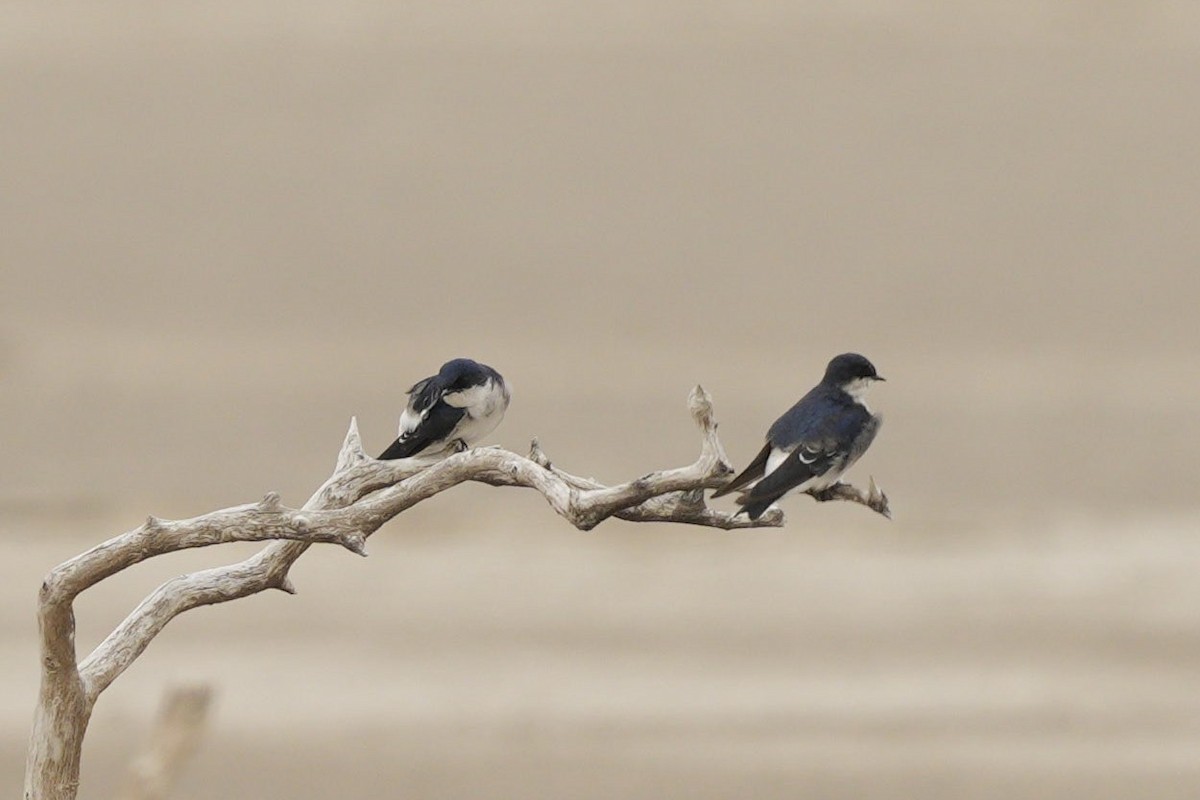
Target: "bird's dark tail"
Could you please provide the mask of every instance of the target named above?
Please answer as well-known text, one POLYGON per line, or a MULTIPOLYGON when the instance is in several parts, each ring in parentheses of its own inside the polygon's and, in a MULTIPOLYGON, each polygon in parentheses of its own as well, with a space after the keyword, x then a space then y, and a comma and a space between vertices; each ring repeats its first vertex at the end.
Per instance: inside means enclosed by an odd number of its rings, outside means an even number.
POLYGON ((768 442, 749 465, 738 475, 727 484, 715 492, 712 497, 717 498, 742 488, 763 475, 767 461, 773 446, 768 442))
POLYGON ((736 501, 741 507, 737 513, 745 513, 752 520, 757 520, 774 503, 781 498, 780 496, 760 497, 753 497, 751 492, 747 492, 739 496, 736 501))
POLYGON ((741 510, 744 511, 751 520, 757 520, 770 506, 775 501, 771 500, 761 500, 743 506, 741 510))

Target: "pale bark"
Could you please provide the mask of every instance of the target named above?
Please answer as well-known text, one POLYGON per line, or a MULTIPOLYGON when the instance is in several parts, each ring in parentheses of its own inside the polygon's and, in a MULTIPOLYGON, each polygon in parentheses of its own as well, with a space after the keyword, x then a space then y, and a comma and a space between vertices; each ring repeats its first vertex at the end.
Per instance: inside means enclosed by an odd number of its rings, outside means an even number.
MULTIPOLYGON (((412 460, 378 461, 365 454, 353 419, 337 460, 334 473, 300 509, 285 508, 273 492, 257 503, 228 508, 188 520, 166 521, 151 517, 138 528, 103 543, 55 568, 47 577, 40 596, 39 615, 42 655, 42 681, 27 761, 25 800, 73 800, 77 792, 81 746, 94 701, 143 651, 172 618, 190 609, 245 597, 267 589, 295 592, 288 572, 312 543, 334 543, 365 556, 365 540, 388 521, 417 503, 465 481, 532 488, 543 495, 553 510, 580 530, 589 530, 611 516, 638 522, 673 522, 731 529, 781 526, 784 515, 775 507, 756 520, 706 507, 703 492, 726 484, 734 472, 717 437, 710 398, 699 386, 689 396, 689 408, 702 436, 701 456, 689 466, 653 472, 613 487, 566 473, 551 464, 535 441, 528 457, 497 448, 470 449, 434 463, 412 460), (84 590, 140 561, 168 552, 229 542, 273 540, 254 556, 234 564, 195 572, 171 579, 154 590, 77 666, 74 639, 73 600, 84 590)), ((847 488, 822 499, 852 500, 886 513, 886 498, 874 491, 866 494, 847 488)))

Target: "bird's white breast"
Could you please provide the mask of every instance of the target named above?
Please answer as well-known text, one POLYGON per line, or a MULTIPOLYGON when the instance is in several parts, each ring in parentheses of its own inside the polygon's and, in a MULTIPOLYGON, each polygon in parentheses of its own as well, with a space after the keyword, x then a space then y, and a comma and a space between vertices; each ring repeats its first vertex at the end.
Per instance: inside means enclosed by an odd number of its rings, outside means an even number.
POLYGON ((447 393, 442 399, 449 405, 464 409, 465 415, 456 427, 452 437, 462 439, 468 444, 472 444, 491 433, 501 421, 508 406, 510 395, 505 385, 494 380, 489 380, 482 384, 462 391, 447 393))

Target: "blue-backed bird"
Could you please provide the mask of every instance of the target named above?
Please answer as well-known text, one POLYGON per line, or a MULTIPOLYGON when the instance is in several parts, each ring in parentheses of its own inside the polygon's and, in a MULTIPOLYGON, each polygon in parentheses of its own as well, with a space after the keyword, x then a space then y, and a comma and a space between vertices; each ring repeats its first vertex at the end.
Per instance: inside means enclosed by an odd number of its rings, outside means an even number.
POLYGON ((408 390, 409 400, 400 417, 398 438, 378 457, 384 459, 436 456, 464 450, 493 431, 501 421, 510 402, 510 391, 504 379, 495 369, 467 358, 457 358, 443 364, 438 373, 416 383, 408 390))
POLYGON ((881 424, 881 417, 871 412, 863 402, 867 391, 874 382, 884 380, 867 358, 855 352, 835 356, 829 363, 822 380, 774 423, 767 433, 765 445, 747 468, 712 496, 718 497, 755 483, 736 500, 751 519, 758 519, 768 507, 793 489, 817 494, 832 487, 869 447, 881 424))

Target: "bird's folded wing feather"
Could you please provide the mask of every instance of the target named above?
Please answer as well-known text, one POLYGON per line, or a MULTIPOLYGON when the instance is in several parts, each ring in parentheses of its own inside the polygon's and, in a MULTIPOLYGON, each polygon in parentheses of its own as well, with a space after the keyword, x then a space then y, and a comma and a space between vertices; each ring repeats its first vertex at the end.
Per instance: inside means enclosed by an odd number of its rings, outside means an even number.
POLYGON ((432 376, 416 383, 408 390, 409 400, 399 419, 399 437, 403 438, 420 425, 432 407, 441 397, 445 393, 436 376, 432 376))
POLYGON ((768 458, 772 450, 772 445, 768 442, 749 465, 738 475, 712 495, 713 498, 721 497, 743 487, 762 476, 764 472, 768 458))
POLYGON ((781 418, 771 430, 769 438, 778 449, 789 453, 782 463, 744 495, 751 500, 777 498, 814 477, 820 476, 844 462, 859 435, 872 418, 869 412, 861 405, 851 404, 834 413, 818 415, 806 415, 798 419, 781 418))
POLYGON ((408 391, 409 400, 399 419, 398 437, 379 458, 384 459, 406 458, 415 455, 434 443, 450 436, 463 415, 463 409, 454 408, 441 401, 446 390, 436 376, 431 376, 413 385, 408 391))
POLYGON ((462 409, 455 408, 444 403, 435 403, 433 407, 426 410, 416 427, 401 434, 380 458, 385 459, 406 458, 415 455, 431 445, 449 439, 466 412, 462 409))
POLYGON ((803 442, 789 453, 780 465, 761 480, 738 500, 743 504, 757 500, 776 499, 814 477, 822 475, 829 470, 845 452, 835 442, 821 441, 803 442))

